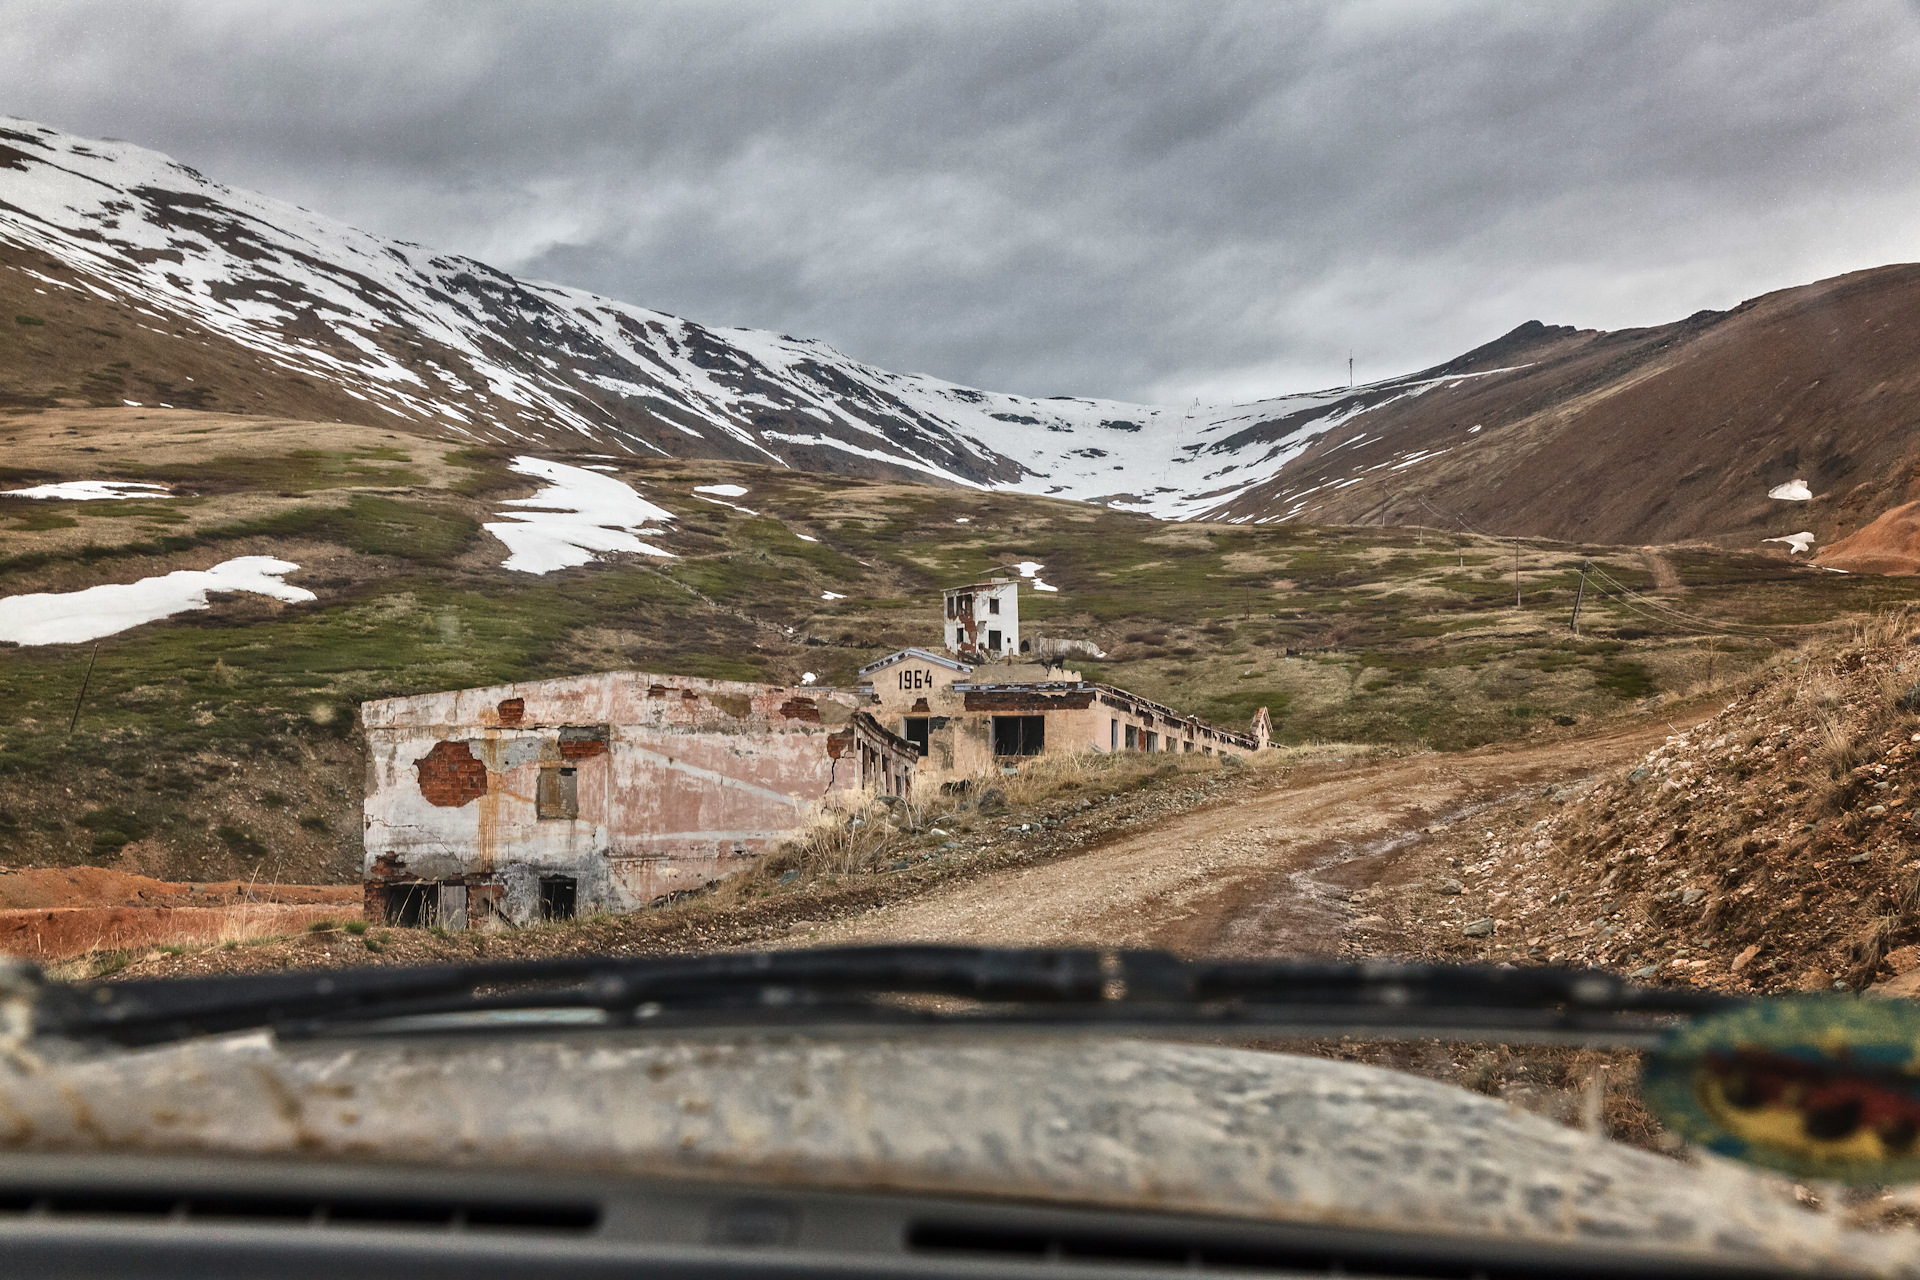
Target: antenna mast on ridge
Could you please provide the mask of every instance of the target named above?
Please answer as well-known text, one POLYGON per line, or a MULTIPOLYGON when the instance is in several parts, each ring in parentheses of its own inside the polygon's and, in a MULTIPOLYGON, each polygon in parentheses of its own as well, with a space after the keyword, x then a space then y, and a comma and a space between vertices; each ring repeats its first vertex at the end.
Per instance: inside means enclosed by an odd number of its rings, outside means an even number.
POLYGON ((1352 352, 1350 349, 1349 366, 1349 388, 1352 389, 1354 385, 1354 361, 1352 352))

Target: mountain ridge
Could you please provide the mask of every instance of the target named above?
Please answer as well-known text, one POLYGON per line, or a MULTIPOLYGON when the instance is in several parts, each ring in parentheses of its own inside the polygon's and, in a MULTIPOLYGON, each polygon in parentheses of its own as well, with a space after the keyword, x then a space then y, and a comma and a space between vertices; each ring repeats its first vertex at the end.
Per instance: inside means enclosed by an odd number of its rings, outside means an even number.
POLYGON ((564 286, 519 279, 476 260, 368 234, 285 202, 223 186, 157 152, 0 116, 0 304, 17 322, 0 328, 0 408, 148 403, 347 421, 549 453, 706 458, 1068 498, 1170 519, 1425 525, 1598 543, 1709 542, 1764 550, 1768 540, 1809 531, 1823 547, 1920 495, 1920 357, 1903 335, 1920 328, 1920 266, 1892 265, 1779 291, 1665 325, 1606 332, 1532 320, 1446 363, 1380 382, 1186 410, 1092 398, 1020 396, 874 368, 820 342, 759 330, 714 327, 564 286), (1805 503, 1771 499, 1768 492, 1795 480, 1811 486, 1805 503))
MULTIPOLYGON (((323 397, 378 424, 402 423, 495 444, 707 457, 1092 499, 1167 516, 1192 515, 1258 477, 1209 486, 1167 484, 1222 438, 1273 416, 1322 407, 1338 418, 1352 391, 1318 392, 1194 413, 1109 400, 1009 395, 867 366, 819 342, 759 330, 714 328, 563 286, 520 280, 477 261, 367 234, 281 201, 225 187, 160 154, 124 143, 89 142, 38 124, 0 118, 0 248, 31 289, 55 288, 195 326, 194 339, 240 348, 283 375, 326 384, 323 397)), ((1 388, 17 406, 34 403, 34 388, 1 388)))

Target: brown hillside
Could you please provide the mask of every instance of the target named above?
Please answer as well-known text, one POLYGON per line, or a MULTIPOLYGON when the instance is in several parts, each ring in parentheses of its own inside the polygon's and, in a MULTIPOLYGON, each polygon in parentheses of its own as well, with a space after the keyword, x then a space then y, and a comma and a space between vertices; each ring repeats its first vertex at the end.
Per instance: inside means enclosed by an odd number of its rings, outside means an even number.
POLYGON ((271 416, 305 421, 361 423, 417 433, 442 434, 438 423, 410 423, 392 414, 379 414, 341 389, 286 371, 266 356, 176 316, 165 316, 79 288, 45 288, 30 272, 80 284, 85 279, 57 259, 0 242, 0 411, 141 405, 271 416))
POLYGON ((1275 478, 1222 509, 1225 517, 1282 515, 1305 521, 1447 525, 1583 541, 1641 544, 1706 539, 1728 546, 1759 548, 1760 539, 1810 529, 1823 545, 1858 531, 1889 507, 1920 498, 1920 352, 1910 336, 1920 328, 1920 266, 1898 264, 1761 296, 1725 313, 1706 312, 1660 328, 1606 333, 1530 326, 1438 370, 1433 376, 1520 365, 1515 371, 1438 384, 1328 432, 1275 478), (1770 487, 1802 478, 1815 495, 1809 503, 1769 499, 1770 487))

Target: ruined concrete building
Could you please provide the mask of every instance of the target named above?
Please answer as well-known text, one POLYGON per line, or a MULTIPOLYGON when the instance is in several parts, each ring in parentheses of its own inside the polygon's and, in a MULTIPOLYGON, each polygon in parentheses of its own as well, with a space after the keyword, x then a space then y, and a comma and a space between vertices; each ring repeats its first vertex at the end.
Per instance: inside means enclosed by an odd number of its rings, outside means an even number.
POLYGON ((918 757, 911 746, 863 712, 855 692, 618 672, 369 702, 361 709, 370 751, 364 815, 366 908, 369 919, 461 929, 496 919, 513 925, 593 911, 627 911, 714 880, 795 831, 832 792, 862 789, 900 795, 910 788, 918 757))
POLYGON ((964 778, 1032 756, 1052 753, 1129 751, 1243 756, 1267 747, 1271 729, 1265 707, 1255 716, 1251 734, 1228 731, 1116 687, 1083 680, 1078 672, 1051 665, 1007 662, 974 664, 919 648, 901 649, 861 668, 859 692, 867 698, 876 719, 912 744, 921 757, 921 777, 935 782, 964 778))
POLYGON ((1012 580, 997 576, 986 582, 948 589, 944 592, 946 646, 950 652, 969 659, 992 658, 1026 652, 1028 647, 1021 642, 1018 612, 1018 585, 1012 580))
POLYGON ((837 791, 907 794, 916 781, 963 780, 1045 753, 1134 751, 1242 756, 1266 747, 1270 729, 1263 707, 1249 735, 1228 731, 1062 667, 1016 661, 1021 649, 1017 583, 1003 578, 946 591, 946 638, 954 656, 902 648, 864 667, 857 689, 805 688, 620 672, 374 701, 361 708, 370 751, 364 815, 366 908, 369 919, 461 929, 494 921, 517 925, 589 911, 628 911, 715 880, 802 828, 837 791))

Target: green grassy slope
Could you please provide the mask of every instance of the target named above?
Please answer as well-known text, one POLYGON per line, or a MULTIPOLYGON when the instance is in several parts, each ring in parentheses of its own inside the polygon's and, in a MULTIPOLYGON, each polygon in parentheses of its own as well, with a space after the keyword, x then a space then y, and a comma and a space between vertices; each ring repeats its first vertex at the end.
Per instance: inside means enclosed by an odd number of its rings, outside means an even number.
POLYGON ((0 647, 0 846, 9 865, 108 862, 177 877, 350 878, 357 875, 362 758, 352 711, 365 698, 624 667, 727 678, 852 683, 858 666, 890 647, 939 642, 939 589, 1030 558, 1059 593, 1022 593, 1026 633, 1094 639, 1110 656, 1078 669, 1239 729, 1264 704, 1282 740, 1342 739, 1457 748, 1580 726, 1748 664, 1796 634, 1781 628, 1920 596, 1920 585, 1811 572, 1765 557, 1675 550, 1664 598, 1690 616, 1740 625, 1709 647, 1696 622, 1648 616, 1649 606, 1590 593, 1580 638, 1565 627, 1581 561, 1591 554, 1618 582, 1652 593, 1654 570, 1639 550, 1520 544, 1520 607, 1514 607, 1513 544, 1404 529, 1165 525, 1119 512, 1045 499, 888 484, 721 463, 621 462, 619 475, 678 518, 656 538, 676 559, 625 557, 537 577, 501 570, 506 551, 480 525, 535 484, 508 471, 509 456, 354 428, 179 413, 163 418, 102 409, 0 417, 9 484, 80 478, 165 479, 185 495, 159 502, 46 503, 0 498, 0 595, 79 589, 259 553, 301 563, 289 580, 318 593, 307 606, 242 596, 104 639, 73 733, 67 731, 94 646, 0 647), (726 507, 692 491, 724 480, 751 490, 726 507))

